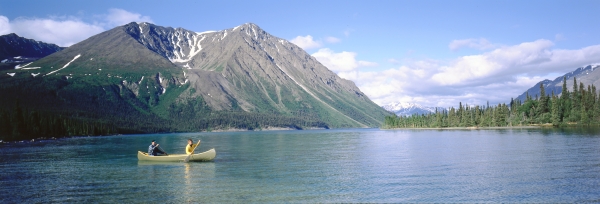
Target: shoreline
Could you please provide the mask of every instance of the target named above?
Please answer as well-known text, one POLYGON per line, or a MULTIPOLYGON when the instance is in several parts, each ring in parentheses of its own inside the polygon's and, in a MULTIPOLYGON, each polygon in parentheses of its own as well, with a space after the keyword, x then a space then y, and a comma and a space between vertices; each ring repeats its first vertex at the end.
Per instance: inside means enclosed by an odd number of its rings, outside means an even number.
POLYGON ((272 131, 291 130, 324 130, 328 128, 312 127, 310 127, 302 129, 293 128, 289 127, 267 127, 265 128, 261 128, 249 130, 249 129, 230 128, 226 129, 220 129, 208 131, 207 130, 199 132, 239 132, 258 131, 256 132, 265 131, 272 131))
MULTIPOLYGON (((233 128, 223 129, 219 129, 207 131, 207 130, 196 132, 199 133, 223 132, 252 132, 269 131, 302 130, 325 130, 329 128, 311 127, 300 129, 285 127, 265 127, 267 128, 253 129, 254 130, 244 129, 233 128)), ((91 137, 101 137, 122 136, 128 134, 112 134, 110 135, 85 135, 75 136, 53 137, 41 137, 32 139, 24 140, 8 141, 0 140, 0 144, 19 143, 31 143, 44 141, 48 141, 66 139, 78 138, 91 137)), ((157 132, 155 133, 137 133, 140 134, 158 134, 179 133, 194 133, 192 132, 157 132)))
POLYGON ((390 129, 383 128, 379 128, 382 130, 481 130, 502 129, 525 129, 546 128, 554 128, 551 126, 547 126, 543 125, 535 126, 531 125, 533 126, 516 126, 496 127, 453 127, 433 128, 388 128, 390 129))
POLYGON ((575 123, 570 122, 565 124, 560 124, 559 126, 555 126, 551 123, 539 124, 533 124, 522 126, 513 126, 491 127, 479 127, 475 126, 467 127, 438 127, 418 128, 414 127, 400 128, 378 128, 381 130, 398 130, 402 129, 409 130, 461 130, 475 130, 498 129, 524 129, 547 128, 566 128, 589 127, 599 127, 600 124, 593 124, 583 125, 575 123))

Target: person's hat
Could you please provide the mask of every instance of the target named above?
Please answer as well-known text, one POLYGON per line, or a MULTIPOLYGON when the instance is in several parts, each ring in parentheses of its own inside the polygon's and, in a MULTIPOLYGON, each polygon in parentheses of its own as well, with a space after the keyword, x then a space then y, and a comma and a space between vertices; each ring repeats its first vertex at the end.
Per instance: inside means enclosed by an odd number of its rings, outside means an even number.
POLYGON ((155 140, 152 140, 152 142, 155 142, 155 140))

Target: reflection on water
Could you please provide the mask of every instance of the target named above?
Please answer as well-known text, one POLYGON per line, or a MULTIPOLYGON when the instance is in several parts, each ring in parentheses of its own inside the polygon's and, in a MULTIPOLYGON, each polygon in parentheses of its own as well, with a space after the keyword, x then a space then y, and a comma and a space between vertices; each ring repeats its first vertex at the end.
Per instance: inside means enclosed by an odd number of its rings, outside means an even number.
POLYGON ((176 203, 218 202, 225 203, 260 202, 518 202, 598 202, 600 174, 600 138, 598 128, 576 128, 570 129, 444 130, 405 130, 383 131, 373 129, 215 133, 159 134, 80 138, 24 144, 0 145, 0 203, 74 202, 145 203, 167 202, 176 203), (136 151, 146 149, 152 139, 156 139, 168 153, 183 153, 187 138, 203 140, 199 152, 214 148, 220 153, 213 162, 137 162, 136 151))

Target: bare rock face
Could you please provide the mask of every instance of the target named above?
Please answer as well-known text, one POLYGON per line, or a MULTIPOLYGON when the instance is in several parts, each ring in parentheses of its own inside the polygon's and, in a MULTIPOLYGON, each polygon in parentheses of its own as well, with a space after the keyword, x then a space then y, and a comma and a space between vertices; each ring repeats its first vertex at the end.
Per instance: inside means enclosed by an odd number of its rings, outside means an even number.
MULTIPOLYGON (((231 115, 237 117, 259 114, 284 118, 291 121, 301 120, 327 127, 378 127, 389 113, 374 103, 359 90, 352 81, 340 78, 299 47, 289 41, 271 35, 254 24, 248 23, 225 30, 199 33, 180 28, 163 27, 147 23, 137 23, 133 22, 91 37, 66 49, 39 60, 28 66, 41 67, 35 71, 50 76, 69 76, 71 81, 83 80, 87 84, 98 84, 102 86, 115 86, 123 100, 145 114, 156 114, 166 120, 175 120, 173 117, 202 119, 214 115, 231 115), (182 111, 183 106, 191 108, 188 112, 182 111)), ((307 126, 290 122, 287 127, 307 126)))
POLYGON ((373 107, 373 103, 350 81, 340 78, 299 47, 289 41, 270 35, 255 24, 249 23, 221 31, 198 33, 179 28, 175 29, 162 27, 146 23, 131 23, 126 26, 126 31, 140 43, 183 69, 191 83, 197 91, 194 96, 204 98, 211 107, 217 110, 225 110, 229 108, 233 98, 244 111, 251 112, 267 104, 269 108, 281 112, 291 112, 299 110, 293 106, 312 107, 316 103, 338 117, 342 118, 352 125, 361 126, 376 124, 385 113, 373 107), (372 116, 361 109, 367 107, 375 109, 378 116, 372 116), (362 122, 356 120, 350 116, 357 112, 363 112, 362 122), (345 108, 334 108, 344 106, 345 108))

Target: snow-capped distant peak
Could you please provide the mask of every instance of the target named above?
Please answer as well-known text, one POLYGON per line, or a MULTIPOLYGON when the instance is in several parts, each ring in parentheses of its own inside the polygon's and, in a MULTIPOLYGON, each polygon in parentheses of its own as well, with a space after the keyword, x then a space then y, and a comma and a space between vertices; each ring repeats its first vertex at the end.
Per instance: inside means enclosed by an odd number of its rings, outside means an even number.
POLYGON ((425 107, 415 103, 399 102, 395 102, 397 103, 391 103, 387 105, 382 106, 385 110, 393 112, 399 115, 409 116, 415 114, 435 113, 436 109, 435 107, 425 107))
POLYGON ((414 103, 402 102, 397 102, 395 103, 391 103, 387 105, 381 106, 385 109, 389 111, 393 111, 403 109, 415 108, 416 107, 420 108, 423 107, 419 105, 414 103))

